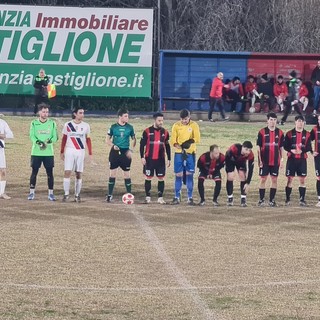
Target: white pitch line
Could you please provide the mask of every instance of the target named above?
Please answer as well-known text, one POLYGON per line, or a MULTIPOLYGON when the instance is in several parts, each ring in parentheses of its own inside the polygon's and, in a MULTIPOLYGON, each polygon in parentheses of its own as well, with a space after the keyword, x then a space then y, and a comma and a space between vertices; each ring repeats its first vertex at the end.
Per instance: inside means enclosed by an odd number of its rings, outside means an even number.
POLYGON ((175 291, 206 290, 210 291, 210 290, 239 289, 243 288, 266 287, 287 287, 301 285, 320 284, 320 279, 314 279, 316 280, 286 281, 273 282, 257 283, 246 283, 231 285, 204 286, 200 287, 192 286, 187 288, 182 286, 176 287, 173 286, 169 287, 121 287, 115 288, 83 287, 61 286, 39 285, 35 284, 9 283, 0 283, 0 287, 16 287, 22 289, 28 290, 32 289, 39 290, 53 290, 72 291, 103 292, 107 293, 112 292, 132 292, 136 293, 147 292, 175 291))
POLYGON ((170 257, 166 251, 166 250, 152 228, 150 226, 148 222, 132 207, 131 211, 149 240, 150 244, 154 247, 157 252, 159 256, 166 266, 168 270, 177 281, 181 288, 186 291, 194 302, 198 309, 202 314, 204 319, 213 320, 217 319, 213 313, 205 302, 200 296, 198 290, 193 286, 191 284, 184 274, 180 270, 175 263, 170 257))

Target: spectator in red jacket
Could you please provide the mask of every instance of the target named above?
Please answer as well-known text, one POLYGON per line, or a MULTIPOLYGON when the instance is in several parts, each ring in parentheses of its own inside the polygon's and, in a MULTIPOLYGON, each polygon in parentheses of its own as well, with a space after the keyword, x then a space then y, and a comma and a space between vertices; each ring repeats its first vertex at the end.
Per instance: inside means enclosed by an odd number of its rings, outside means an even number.
POLYGON ((286 99, 288 95, 288 88, 286 84, 283 80, 283 76, 281 75, 279 75, 276 82, 273 87, 273 92, 276 99, 277 104, 280 106, 281 111, 285 110, 284 109, 284 102, 286 99))
POLYGON ((308 97, 307 97, 309 93, 308 89, 305 84, 304 85, 301 78, 298 78, 297 81, 297 83, 299 87, 299 102, 303 104, 303 111, 305 111, 308 105, 309 101, 308 97))
POLYGON ((247 99, 251 100, 251 108, 254 108, 256 97, 261 98, 262 94, 259 94, 257 90, 257 83, 256 83, 253 75, 249 75, 248 78, 247 82, 245 86, 245 90, 247 98, 247 99))
MULTIPOLYGON (((235 111, 238 102, 242 102, 242 101, 244 97, 244 91, 239 77, 235 76, 232 80, 228 85, 226 92, 226 97, 230 99, 231 101, 231 112, 235 111)), ((243 110, 243 106, 242 105, 240 112, 243 110)))
POLYGON ((219 109, 222 120, 225 121, 229 120, 229 117, 226 117, 225 113, 223 100, 222 97, 222 93, 224 85, 223 81, 223 74, 222 72, 218 72, 217 76, 213 79, 210 93, 209 98, 209 108, 208 117, 209 121, 213 122, 212 115, 216 103, 219 109))

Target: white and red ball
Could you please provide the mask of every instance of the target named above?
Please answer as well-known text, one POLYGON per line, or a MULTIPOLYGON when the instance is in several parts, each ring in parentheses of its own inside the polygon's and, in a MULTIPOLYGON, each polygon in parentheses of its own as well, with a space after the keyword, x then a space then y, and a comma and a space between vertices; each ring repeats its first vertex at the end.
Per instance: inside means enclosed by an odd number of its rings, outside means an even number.
POLYGON ((125 204, 130 205, 134 203, 134 195, 130 193, 125 193, 122 197, 122 202, 125 204))
POLYGON ((256 111, 255 107, 253 106, 249 108, 249 112, 251 113, 255 113, 256 111))

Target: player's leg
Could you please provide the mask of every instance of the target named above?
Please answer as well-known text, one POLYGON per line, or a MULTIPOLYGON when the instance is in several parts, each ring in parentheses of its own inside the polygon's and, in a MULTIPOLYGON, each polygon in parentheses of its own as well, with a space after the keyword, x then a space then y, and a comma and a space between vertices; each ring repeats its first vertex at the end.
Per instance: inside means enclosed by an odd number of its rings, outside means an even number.
POLYGON ((146 159, 146 163, 143 167, 143 173, 145 177, 144 185, 146 198, 144 203, 148 203, 147 204, 151 202, 151 188, 152 180, 154 173, 154 171, 152 167, 151 169, 151 164, 149 159, 146 159))
POLYGON ((275 199, 276 194, 277 190, 277 184, 279 171, 279 167, 278 165, 276 166, 272 166, 270 169, 271 184, 269 196, 269 206, 274 207, 278 206, 277 205, 275 199))
POLYGON ((226 170, 227 178, 226 184, 227 198, 227 205, 229 206, 233 206, 233 184, 235 176, 234 177, 235 163, 230 161, 226 161, 225 170, 226 170))
POLYGON ((80 196, 82 185, 82 172, 80 172, 76 171, 75 174, 75 197, 74 201, 76 202, 80 202, 81 200, 80 201, 80 196))
POLYGON ((265 197, 266 183, 269 173, 269 166, 267 165, 263 165, 263 166, 259 168, 259 174, 260 178, 259 187, 259 197, 258 206, 260 206, 260 207, 265 205, 265 197))
POLYGON ((287 183, 285 188, 285 192, 286 196, 285 205, 288 206, 290 205, 290 198, 292 190, 292 185, 294 177, 296 172, 295 165, 295 159, 293 158, 288 158, 286 166, 286 171, 287 183))
POLYGON ((200 173, 199 177, 198 178, 198 191, 200 198, 200 200, 199 205, 202 206, 205 204, 205 193, 204 182, 206 178, 205 175, 200 173))
POLYGON ((80 196, 82 185, 82 175, 84 168, 84 162, 85 154, 85 150, 80 150, 82 151, 77 150, 76 152, 75 159, 75 202, 80 202, 80 196))
POLYGON ((63 201, 67 201, 69 199, 70 193, 70 188, 71 174, 74 169, 75 162, 74 153, 67 149, 64 156, 64 171, 63 186, 64 192, 63 201))
POLYGON ((122 154, 121 164, 120 166, 123 171, 124 181, 125 186, 126 190, 127 193, 131 193, 132 188, 130 172, 132 159, 131 157, 126 157, 128 156, 124 154, 123 156, 122 154))
POLYGON ((242 207, 246 207, 247 205, 246 200, 247 194, 245 188, 244 189, 246 182, 246 171, 242 169, 243 170, 238 170, 238 172, 240 183, 241 201, 241 205, 242 207))
POLYGON ((44 157, 43 158, 43 162, 46 172, 47 176, 48 194, 48 200, 53 201, 57 200, 56 199, 53 192, 54 184, 53 167, 54 169, 54 156, 46 156, 44 157))
POLYGON ((160 159, 153 164, 155 165, 154 169, 156 173, 156 175, 158 179, 158 198, 157 202, 161 204, 166 204, 165 200, 163 198, 164 190, 165 186, 165 182, 166 166, 165 161, 164 159, 160 159))
POLYGON ((307 163, 306 159, 298 159, 297 170, 297 175, 299 179, 299 205, 301 206, 305 206, 307 205, 305 199, 306 191, 306 187, 307 167, 307 163))
POLYGON ((106 197, 106 201, 111 203, 114 188, 116 180, 117 171, 120 164, 121 159, 120 156, 119 151, 112 148, 111 149, 109 155, 109 172, 108 189, 106 197))
POLYGON ((193 180, 195 169, 195 158, 193 154, 187 154, 186 167, 185 165, 186 171, 186 183, 188 199, 188 204, 191 205, 195 205, 194 201, 193 200, 193 196, 194 180, 193 180))
POLYGON ((175 153, 174 158, 174 172, 175 176, 174 189, 174 198, 171 204, 175 205, 180 203, 181 191, 182 187, 183 171, 183 163, 182 154, 180 153, 175 153))
POLYGON ((213 178, 215 182, 215 186, 213 196, 213 205, 215 206, 219 206, 218 200, 219 194, 220 196, 222 182, 221 181, 221 174, 220 171, 218 175, 217 173, 214 178, 213 178))
POLYGON ((6 183, 6 164, 5 153, 4 148, 0 148, 0 198, 7 200, 12 199, 5 193, 6 183))
POLYGON ((34 200, 35 196, 35 192, 37 176, 40 166, 41 168, 42 161, 42 157, 40 156, 31 156, 31 161, 30 165, 32 169, 31 175, 30 178, 30 190, 28 198, 28 200, 34 200))

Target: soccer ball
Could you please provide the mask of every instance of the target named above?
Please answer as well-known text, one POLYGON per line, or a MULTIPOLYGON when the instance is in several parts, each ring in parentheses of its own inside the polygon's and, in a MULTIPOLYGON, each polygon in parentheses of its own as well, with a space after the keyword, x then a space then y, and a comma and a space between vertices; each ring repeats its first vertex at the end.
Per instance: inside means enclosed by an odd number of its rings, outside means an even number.
POLYGON ((125 193, 122 197, 122 202, 125 204, 130 205, 134 203, 134 195, 130 193, 125 193))
POLYGON ((255 107, 250 107, 249 110, 250 113, 255 113, 256 111, 255 107))

